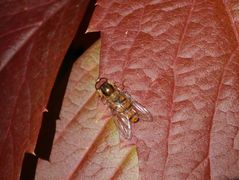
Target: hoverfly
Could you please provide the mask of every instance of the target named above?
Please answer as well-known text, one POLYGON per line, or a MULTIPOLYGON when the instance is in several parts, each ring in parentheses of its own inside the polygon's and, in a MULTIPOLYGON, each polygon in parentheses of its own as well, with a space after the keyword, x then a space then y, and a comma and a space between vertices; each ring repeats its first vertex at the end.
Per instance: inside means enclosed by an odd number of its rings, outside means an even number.
POLYGON ((136 101, 132 99, 130 95, 120 89, 114 84, 108 81, 109 80, 105 78, 101 78, 96 81, 95 87, 97 91, 102 99, 102 100, 106 102, 111 110, 112 114, 114 117, 114 121, 122 136, 123 136, 127 139, 131 139, 132 137, 131 123, 135 123, 139 121, 141 119, 145 121, 152 121, 152 116, 148 110, 136 101))

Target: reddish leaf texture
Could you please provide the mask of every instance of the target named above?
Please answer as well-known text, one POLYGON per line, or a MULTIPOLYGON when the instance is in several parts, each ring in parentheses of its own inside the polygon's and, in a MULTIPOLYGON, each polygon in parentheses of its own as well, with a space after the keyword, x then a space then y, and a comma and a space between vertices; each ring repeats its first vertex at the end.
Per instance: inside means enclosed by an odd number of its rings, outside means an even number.
POLYGON ((105 106, 98 106, 100 101, 95 92, 95 82, 98 76, 99 62, 100 42, 98 41, 81 56, 74 65, 69 80, 60 115, 60 119, 57 123, 57 133, 54 140, 54 143, 50 159, 50 162, 43 160, 39 160, 36 175, 36 179, 109 179, 117 178, 118 179, 138 179, 138 161, 135 146, 129 146, 123 147, 120 143, 119 138, 119 134, 112 120, 107 120, 104 114, 105 110, 105 106))
POLYGON ((134 125, 134 141, 137 147, 139 159, 140 175, 142 179, 228 179, 239 178, 239 46, 239 2, 235 0, 228 1, 218 0, 200 1, 192 0, 170 1, 166 0, 152 1, 144 0, 116 1, 98 0, 96 9, 90 25, 87 31, 101 31, 102 43, 101 52, 100 75, 119 82, 125 81, 125 89, 137 100, 150 110, 154 118, 153 123, 141 122, 134 125))
POLYGON ((24 154, 26 151, 33 152, 41 123, 42 114, 47 104, 48 98, 58 70, 66 51, 74 36, 89 1, 70 0, 60 1, 53 0, 27 1, 21 1, 15 0, 13 1, 0 1, 0 19, 1 23, 0 38, 0 85, 1 93, 0 104, 1 108, 0 113, 0 130, 1 134, 0 141, 0 179, 18 179, 24 154))

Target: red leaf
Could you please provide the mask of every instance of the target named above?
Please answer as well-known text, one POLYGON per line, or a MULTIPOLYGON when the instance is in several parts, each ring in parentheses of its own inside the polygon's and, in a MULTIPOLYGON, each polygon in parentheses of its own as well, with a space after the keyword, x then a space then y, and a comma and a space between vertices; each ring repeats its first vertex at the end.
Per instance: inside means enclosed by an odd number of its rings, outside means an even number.
POLYGON ((111 179, 115 178, 122 179, 134 179, 138 177, 138 164, 136 151, 134 146, 122 147, 119 140, 119 134, 112 120, 107 121, 107 119, 103 116, 105 111, 105 106, 98 106, 99 99, 95 93, 95 82, 98 76, 99 62, 100 42, 98 41, 81 56, 74 65, 70 76, 60 115, 60 119, 57 123, 57 133, 55 137, 52 151, 50 161, 39 160, 37 168, 36 177, 38 179, 111 179))
POLYGON ((1 153, 0 156, 0 175, 1 179, 18 179, 19 177, 23 156, 26 151, 33 152, 41 123, 42 114, 47 104, 48 98, 58 70, 67 49, 72 40, 87 5, 88 1, 67 0, 65 1, 45 1, 22 2, 17 1, 5 2, 1 2, 0 12, 1 11, 0 52, 0 86, 1 92, 0 107, 1 105, 0 116, 1 121, 0 128, 1 133, 0 142, 1 153))
POLYGON ((102 42, 101 53, 100 75, 119 82, 125 81, 126 89, 137 100, 150 110, 154 117, 153 123, 140 122, 134 126, 136 143, 139 155, 140 171, 142 179, 196 179, 218 179, 227 178, 231 179, 239 177, 239 137, 238 133, 239 123, 239 55, 238 42, 239 18, 238 1, 195 1, 190 0, 176 1, 115 1, 99 0, 88 31, 101 31, 102 42))

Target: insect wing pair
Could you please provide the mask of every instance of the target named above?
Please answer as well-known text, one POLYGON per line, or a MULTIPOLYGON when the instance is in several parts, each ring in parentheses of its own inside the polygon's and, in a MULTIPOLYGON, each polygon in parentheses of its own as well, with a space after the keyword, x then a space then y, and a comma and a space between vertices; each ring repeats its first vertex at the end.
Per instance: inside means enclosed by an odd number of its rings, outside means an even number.
MULTIPOLYGON (((115 124, 119 130, 121 135, 125 138, 127 139, 131 139, 132 137, 132 128, 130 120, 124 116, 124 114, 117 113, 115 110, 113 113, 114 117, 113 117, 115 124)), ((132 105, 134 110, 136 111, 139 118, 139 120, 148 121, 152 121, 152 116, 148 110, 136 101, 132 99, 129 95, 127 95, 132 101, 132 105)))

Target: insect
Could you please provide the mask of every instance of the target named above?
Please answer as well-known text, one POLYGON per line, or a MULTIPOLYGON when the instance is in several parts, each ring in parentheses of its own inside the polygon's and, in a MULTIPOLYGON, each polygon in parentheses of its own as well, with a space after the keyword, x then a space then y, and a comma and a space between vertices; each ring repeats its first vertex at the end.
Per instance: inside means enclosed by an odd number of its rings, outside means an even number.
POLYGON ((142 120, 147 121, 152 121, 152 116, 148 110, 136 101, 132 99, 130 95, 120 89, 114 84, 109 81, 105 78, 101 78, 96 81, 95 87, 103 101, 106 102, 111 110, 112 114, 114 117, 114 121, 122 136, 123 136, 127 139, 131 139, 132 138, 132 134, 131 123, 135 123, 142 119, 142 120))

